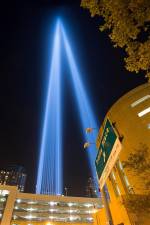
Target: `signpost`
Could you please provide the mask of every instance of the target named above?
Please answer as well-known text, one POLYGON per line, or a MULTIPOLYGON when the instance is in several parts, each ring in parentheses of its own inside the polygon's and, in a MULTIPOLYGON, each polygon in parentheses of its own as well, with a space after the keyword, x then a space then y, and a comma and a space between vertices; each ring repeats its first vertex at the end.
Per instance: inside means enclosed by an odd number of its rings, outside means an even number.
POLYGON ((107 119, 104 129, 98 152, 95 163, 96 167, 97 173, 99 180, 100 189, 102 190, 103 187, 113 167, 114 166, 122 147, 121 143, 112 125, 109 120, 110 119, 107 119))

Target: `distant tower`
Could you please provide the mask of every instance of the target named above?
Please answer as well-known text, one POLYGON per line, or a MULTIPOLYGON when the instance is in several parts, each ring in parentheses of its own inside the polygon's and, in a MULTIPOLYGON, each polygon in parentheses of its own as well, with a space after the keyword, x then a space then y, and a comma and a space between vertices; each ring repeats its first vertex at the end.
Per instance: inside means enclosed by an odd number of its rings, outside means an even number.
POLYGON ((98 196, 98 192, 97 194, 98 190, 96 188, 96 183, 94 179, 90 177, 89 177, 86 188, 86 196, 90 198, 95 198, 98 196))
POLYGON ((0 171, 0 184, 3 185, 17 186, 19 191, 21 192, 25 192, 24 191, 26 180, 27 175, 25 171, 24 167, 16 165, 11 165, 6 168, 1 170, 0 171))

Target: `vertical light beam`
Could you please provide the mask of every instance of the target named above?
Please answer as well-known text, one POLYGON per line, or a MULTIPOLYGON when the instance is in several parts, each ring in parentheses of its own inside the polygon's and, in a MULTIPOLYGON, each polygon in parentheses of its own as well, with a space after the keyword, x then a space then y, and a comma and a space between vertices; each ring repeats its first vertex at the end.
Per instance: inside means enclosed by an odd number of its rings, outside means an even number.
MULTIPOLYGON (((62 32, 65 48, 67 56, 68 62, 70 68, 72 79, 73 84, 77 101, 79 110, 80 117, 82 125, 83 130, 83 134, 86 140, 87 137, 86 136, 85 129, 88 127, 98 127, 89 101, 88 102, 88 97, 86 93, 85 89, 81 80, 79 71, 78 70, 74 57, 65 32, 64 28, 62 28, 62 32)), ((91 146, 88 150, 88 154, 89 162, 93 178, 95 178, 97 177, 96 173, 95 164, 95 160, 97 152, 96 150, 96 146, 91 145, 91 146)), ((97 134, 97 133, 95 130, 88 138, 88 140, 95 143, 97 134)), ((98 183, 97 185, 97 190, 98 188, 98 183)))
POLYGON ((53 49, 51 66, 48 87, 48 91, 47 96, 45 113, 43 131, 41 145, 39 160, 38 174, 37 177, 36 193, 47 194, 62 194, 62 152, 61 145, 62 147, 61 141, 62 143, 61 136, 62 138, 61 131, 61 109, 60 90, 61 92, 60 85, 60 28, 60 21, 58 21, 57 24, 55 33, 53 49))
MULTIPOLYGON (((44 121, 43 131, 40 151, 38 172, 37 181, 36 192, 44 194, 62 194, 62 148, 61 150, 62 143, 61 136, 62 138, 61 109, 61 98, 60 100, 61 92, 60 94, 61 89, 60 80, 61 82, 60 73, 60 47, 60 37, 62 32, 65 49, 71 73, 72 80, 75 92, 76 99, 78 104, 79 112, 83 130, 83 134, 86 140, 85 129, 88 127, 98 127, 89 101, 84 87, 80 77, 80 73, 79 72, 65 32, 60 22, 58 22, 56 28, 54 40, 54 44, 52 56, 52 60, 49 80, 48 89, 44 121)), ((88 152, 89 162, 93 178, 97 177, 96 176, 95 163, 96 154, 96 150, 95 146, 91 146, 88 152)), ((87 139, 92 142, 95 142, 97 133, 94 133, 87 139)), ((97 186, 98 189, 98 183, 97 186)))

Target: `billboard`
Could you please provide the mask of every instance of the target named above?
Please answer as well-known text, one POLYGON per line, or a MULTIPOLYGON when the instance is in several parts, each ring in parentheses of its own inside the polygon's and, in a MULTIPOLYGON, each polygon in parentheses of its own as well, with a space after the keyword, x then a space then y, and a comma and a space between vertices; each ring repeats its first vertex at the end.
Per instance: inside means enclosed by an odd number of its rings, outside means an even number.
POLYGON ((102 189, 117 159, 122 147, 121 143, 112 125, 109 120, 110 119, 107 119, 104 129, 97 155, 95 163, 96 167, 97 174, 99 179, 99 183, 100 189, 102 189))

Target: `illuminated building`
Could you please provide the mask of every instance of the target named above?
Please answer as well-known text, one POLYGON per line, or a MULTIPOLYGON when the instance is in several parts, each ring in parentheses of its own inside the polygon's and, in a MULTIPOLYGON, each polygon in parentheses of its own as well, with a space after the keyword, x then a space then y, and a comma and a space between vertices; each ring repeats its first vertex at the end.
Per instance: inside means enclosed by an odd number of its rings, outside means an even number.
POLYGON ((18 192, 17 187, 7 186, 0 186, 0 224, 3 225, 36 225, 62 224, 61 225, 68 223, 69 224, 95 224, 94 218, 94 214, 103 207, 102 206, 99 198, 94 198, 70 197, 62 196, 58 196, 42 195, 22 193, 18 192))
POLYGON ((129 198, 139 197, 141 199, 147 195, 148 190, 143 188, 143 183, 138 176, 133 175, 131 169, 124 168, 124 164, 128 159, 131 153, 139 151, 144 151, 144 146, 146 146, 150 154, 150 84, 147 83, 136 88, 132 90, 119 99, 111 108, 108 112, 100 129, 97 140, 96 144, 98 149, 99 149, 105 125, 107 120, 109 119, 122 145, 122 149, 118 158, 106 182, 109 191, 110 197, 110 208, 114 224, 115 225, 121 224, 125 225, 136 224, 144 225, 148 225, 150 220, 150 216, 145 211, 143 212, 141 207, 139 213, 130 210, 126 203, 129 198))
POLYGON ((98 196, 97 192, 96 183, 95 185, 95 180, 91 177, 89 177, 86 188, 86 196, 92 198, 96 197, 95 198, 98 196))
POLYGON ((9 166, 5 169, 0 170, 0 185, 6 185, 17 186, 19 191, 24 192, 25 185, 26 181, 26 177, 27 177, 25 170, 22 166, 14 165, 10 165, 12 166, 9 166))

